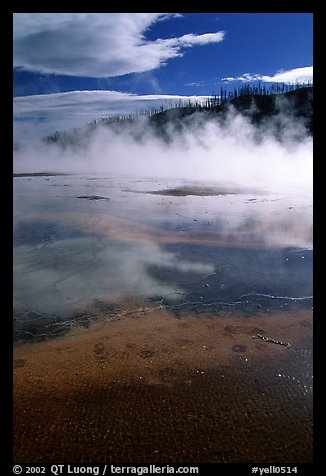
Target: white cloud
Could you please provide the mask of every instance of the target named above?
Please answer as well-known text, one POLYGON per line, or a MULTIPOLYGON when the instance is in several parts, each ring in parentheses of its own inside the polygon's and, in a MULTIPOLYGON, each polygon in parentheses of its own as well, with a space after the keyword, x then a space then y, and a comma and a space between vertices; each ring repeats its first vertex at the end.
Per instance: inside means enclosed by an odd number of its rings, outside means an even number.
POLYGON ((309 66, 307 67, 296 68, 289 70, 280 70, 272 76, 258 74, 248 73, 244 73, 243 75, 236 77, 228 77, 222 78, 222 81, 228 82, 237 81, 250 82, 255 81, 259 81, 279 83, 293 83, 300 82, 298 83, 313 82, 313 66, 309 66))
POLYGON ((225 31, 218 31, 220 32, 212 33, 208 33, 200 35, 188 34, 184 35, 177 39, 173 39, 176 40, 181 45, 186 47, 196 45, 203 45, 211 43, 217 43, 223 41, 225 35, 225 31))
POLYGON ((145 38, 146 30, 157 21, 169 19, 173 14, 151 13, 17 13, 14 16, 14 66, 26 70, 48 74, 57 74, 90 77, 113 77, 133 73, 139 73, 156 69, 171 59, 183 55, 182 48, 221 42, 224 37, 224 32, 207 33, 201 35, 187 34, 180 37, 161 39, 150 41, 145 38))
POLYGON ((263 76, 263 80, 267 82, 283 82, 287 83, 294 82, 305 82, 313 80, 313 66, 307 67, 297 68, 290 70, 282 70, 278 71, 275 75, 271 77, 267 76, 263 76))
POLYGON ((96 91, 78 91, 17 97, 13 99, 14 131, 15 140, 31 135, 38 137, 51 133, 57 130, 64 130, 74 127, 78 127, 99 118, 111 115, 127 115, 159 108, 162 104, 168 106, 177 104, 179 100, 204 101, 206 96, 153 95, 139 95, 114 91, 94 90, 96 91))

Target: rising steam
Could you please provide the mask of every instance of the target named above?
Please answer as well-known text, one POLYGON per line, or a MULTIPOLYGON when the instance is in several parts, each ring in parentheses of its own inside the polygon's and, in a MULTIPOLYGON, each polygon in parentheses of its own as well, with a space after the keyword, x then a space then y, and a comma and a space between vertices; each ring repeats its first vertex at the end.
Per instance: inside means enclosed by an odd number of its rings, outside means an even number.
POLYGON ((271 190, 312 192, 312 159, 313 143, 312 136, 307 133, 304 123, 292 118, 284 106, 282 112, 272 119, 266 120, 258 126, 253 124, 249 115, 239 114, 232 107, 223 119, 212 118, 203 120, 203 113, 196 113, 191 116, 181 130, 176 128, 172 120, 167 128, 170 140, 166 141, 149 126, 149 119, 139 120, 129 126, 125 126, 119 132, 107 126, 98 126, 87 140, 74 147, 63 148, 56 144, 30 143, 16 151, 14 155, 14 172, 37 172, 41 171, 86 174, 104 174, 112 176, 123 175, 157 178, 178 178, 188 181, 225 182, 247 187, 253 186, 271 190))

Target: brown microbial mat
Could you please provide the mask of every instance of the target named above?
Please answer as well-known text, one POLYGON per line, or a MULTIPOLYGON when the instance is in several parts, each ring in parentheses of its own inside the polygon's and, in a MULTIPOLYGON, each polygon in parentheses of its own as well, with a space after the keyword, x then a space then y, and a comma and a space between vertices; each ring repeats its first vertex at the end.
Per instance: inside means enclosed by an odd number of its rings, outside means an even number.
POLYGON ((115 320, 105 318, 89 327, 76 327, 62 337, 43 342, 16 344, 14 348, 14 461, 34 463, 106 463, 215 463, 244 462, 303 463, 312 461, 312 312, 307 310, 269 315, 260 313, 250 319, 240 316, 224 317, 207 313, 203 316, 185 315, 179 319, 164 309, 150 309, 147 303, 129 299, 122 304, 115 320))

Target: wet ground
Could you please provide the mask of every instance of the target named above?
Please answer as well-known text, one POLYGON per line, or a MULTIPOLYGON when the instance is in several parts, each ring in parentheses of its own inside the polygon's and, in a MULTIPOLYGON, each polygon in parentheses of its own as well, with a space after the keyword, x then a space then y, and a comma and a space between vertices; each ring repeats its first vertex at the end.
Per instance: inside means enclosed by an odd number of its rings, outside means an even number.
POLYGON ((89 176, 28 175, 14 177, 14 453, 16 462, 97 462, 136 463, 245 462, 296 463, 312 461, 312 205, 310 196, 241 189, 231 184, 206 184, 89 176))

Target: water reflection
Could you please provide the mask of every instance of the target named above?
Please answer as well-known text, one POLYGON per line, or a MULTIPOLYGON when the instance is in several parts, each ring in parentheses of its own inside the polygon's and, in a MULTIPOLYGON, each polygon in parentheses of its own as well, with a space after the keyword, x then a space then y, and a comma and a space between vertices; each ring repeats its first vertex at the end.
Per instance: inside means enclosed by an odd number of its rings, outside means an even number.
POLYGON ((187 303, 193 307, 217 307, 251 304, 248 313, 268 302, 267 307, 292 305, 298 303, 311 305, 312 285, 312 206, 310 197, 267 193, 244 190, 222 195, 203 194, 180 196, 147 192, 182 186, 180 182, 137 181, 129 178, 114 179, 109 177, 65 176, 41 177, 17 177, 14 181, 14 308, 16 314, 28 310, 47 315, 66 315, 75 310, 83 309, 97 299, 109 302, 131 294, 170 306, 187 307, 187 303), (81 200, 77 197, 103 197, 107 200, 81 200))
POLYGON ((27 306, 38 311, 46 312, 61 312, 81 308, 96 299, 116 299, 122 296, 131 294, 145 297, 157 295, 177 297, 181 293, 182 287, 158 280, 148 269, 152 266, 168 269, 171 274, 178 273, 189 273, 203 275, 214 271, 214 266, 208 263, 204 263, 182 259, 176 260, 176 254, 165 250, 155 243, 144 244, 112 241, 98 235, 82 233, 79 237, 75 231, 76 236, 68 238, 62 237, 35 244, 35 235, 33 235, 31 244, 16 246, 14 252, 14 293, 15 307, 22 307, 27 306))

